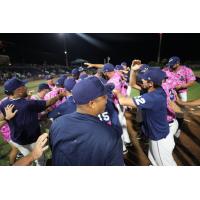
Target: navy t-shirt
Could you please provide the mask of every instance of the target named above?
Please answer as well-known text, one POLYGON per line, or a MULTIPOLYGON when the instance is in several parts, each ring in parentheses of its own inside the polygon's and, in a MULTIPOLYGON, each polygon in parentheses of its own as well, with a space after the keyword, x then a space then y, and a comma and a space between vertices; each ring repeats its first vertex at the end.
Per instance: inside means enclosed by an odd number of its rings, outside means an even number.
POLYGON ((111 126, 109 126, 102 122, 96 117, 89 115, 75 112, 73 113, 64 115, 56 119, 53 123, 50 129, 50 138, 52 150, 52 165, 73 166, 94 166, 117 165, 124 165, 123 156, 122 143, 121 138, 115 131, 111 126))
POLYGON ((51 118, 56 119, 56 118, 65 114, 69 114, 76 111, 76 105, 72 96, 71 96, 67 98, 65 102, 61 104, 56 108, 52 111, 48 113, 48 118, 51 118))
POLYGON ((156 140, 156 141, 166 137, 169 133, 169 125, 167 121, 167 102, 166 95, 165 91, 161 88, 157 88, 157 89, 151 92, 143 94, 143 95, 133 98, 134 103, 135 101, 136 106, 142 110, 143 123, 144 129, 144 134, 149 138, 152 140, 156 140))
POLYGON ((8 121, 9 126, 11 131, 11 140, 21 145, 31 144, 32 143, 36 142, 37 139, 41 133, 38 118, 38 113, 39 113, 46 109, 46 101, 40 100, 28 100, 21 98, 22 99, 11 100, 13 99, 8 99, 2 102, 1 106, 0 107, 1 111, 5 116, 5 107, 8 105, 12 104, 15 106, 13 110, 17 109, 18 111, 15 116, 15 117, 8 121))

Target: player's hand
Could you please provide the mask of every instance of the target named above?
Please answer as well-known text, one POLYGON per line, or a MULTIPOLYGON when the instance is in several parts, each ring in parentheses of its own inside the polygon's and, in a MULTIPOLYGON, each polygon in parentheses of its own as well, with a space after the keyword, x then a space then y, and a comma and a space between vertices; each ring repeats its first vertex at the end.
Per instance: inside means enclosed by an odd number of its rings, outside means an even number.
POLYGON ((48 139, 48 135, 47 133, 43 133, 43 134, 39 136, 37 140, 34 148, 32 152, 31 153, 31 154, 33 158, 33 160, 37 160, 38 159, 42 156, 43 152, 47 150, 48 148, 48 144, 46 147, 45 144, 47 143, 48 139))
POLYGON ((120 92, 118 90, 114 89, 112 92, 114 96, 118 97, 119 95, 120 97, 120 92))
POLYGON ((176 102, 178 105, 182 105, 183 107, 184 103, 179 97, 176 92, 175 96, 176 102))
POLYGON ((9 120, 14 117, 18 110, 16 110, 13 112, 14 105, 12 104, 8 105, 7 105, 5 109, 5 116, 6 114, 5 119, 8 120, 9 120))
POLYGON ((141 65, 135 64, 137 65, 133 65, 131 68, 131 70, 136 71, 139 69, 140 69, 141 65))
POLYGON ((33 95, 35 91, 34 90, 30 90, 29 92, 28 90, 28 96, 32 96, 33 95))
POLYGON ((57 93, 59 97, 59 99, 61 99, 67 95, 66 92, 67 91, 59 90, 58 89, 58 93, 57 93))
POLYGON ((137 59, 134 59, 132 62, 132 66, 137 65, 141 65, 141 60, 137 59))

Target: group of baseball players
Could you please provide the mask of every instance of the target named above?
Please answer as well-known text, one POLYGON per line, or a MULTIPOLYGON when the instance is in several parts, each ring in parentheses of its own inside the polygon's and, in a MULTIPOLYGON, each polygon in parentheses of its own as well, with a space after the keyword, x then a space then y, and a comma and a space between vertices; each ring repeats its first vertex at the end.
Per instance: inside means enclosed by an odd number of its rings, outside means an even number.
POLYGON ((0 103, 0 131, 4 139, 12 147, 9 156, 10 165, 47 165, 47 161, 45 156, 45 152, 49 147, 52 153, 50 165, 57 166, 125 166, 124 159, 128 157, 130 147, 138 156, 140 165, 168 166, 177 165, 172 154, 175 147, 175 142, 174 137, 178 138, 180 136, 183 113, 178 105, 199 105, 200 101, 187 102, 187 89, 195 83, 195 76, 191 69, 181 64, 179 57, 175 56, 170 58, 167 64, 162 69, 159 67, 151 67, 140 60, 133 60, 130 68, 125 61, 115 66, 110 63, 100 64, 85 63, 86 67, 81 67, 73 69, 70 75, 61 75, 54 83, 54 77, 50 76, 46 76, 46 82, 39 84, 37 93, 33 94, 27 91, 26 82, 13 77, 4 83, 4 89, 6 96, 0 103), (140 142, 141 137, 147 141, 148 149, 148 153, 145 152, 140 142), (132 87, 140 91, 140 96, 131 96, 132 87), (17 160, 19 152, 24 156, 17 160), (135 129, 135 123, 139 126, 139 131, 135 129), (134 122, 133 113, 136 113, 136 121, 134 122))

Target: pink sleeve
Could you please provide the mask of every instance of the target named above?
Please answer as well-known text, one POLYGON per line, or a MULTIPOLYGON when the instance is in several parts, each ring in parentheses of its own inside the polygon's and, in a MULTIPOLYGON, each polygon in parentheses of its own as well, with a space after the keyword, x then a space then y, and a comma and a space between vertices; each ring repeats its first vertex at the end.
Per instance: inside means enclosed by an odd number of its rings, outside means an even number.
POLYGON ((193 81, 197 80, 196 79, 196 78, 192 70, 191 69, 186 67, 185 69, 186 71, 186 79, 187 83, 193 81))

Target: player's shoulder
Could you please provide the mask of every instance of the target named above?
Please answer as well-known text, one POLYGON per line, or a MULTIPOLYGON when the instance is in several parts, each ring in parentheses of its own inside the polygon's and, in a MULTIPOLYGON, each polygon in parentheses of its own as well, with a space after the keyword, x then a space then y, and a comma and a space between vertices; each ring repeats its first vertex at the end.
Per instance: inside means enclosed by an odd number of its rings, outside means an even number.
POLYGON ((181 70, 186 71, 191 71, 191 67, 190 69, 189 67, 185 65, 181 65, 180 68, 181 70))

